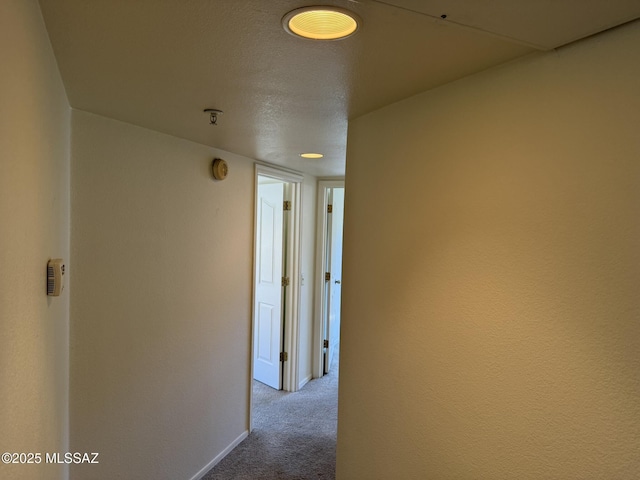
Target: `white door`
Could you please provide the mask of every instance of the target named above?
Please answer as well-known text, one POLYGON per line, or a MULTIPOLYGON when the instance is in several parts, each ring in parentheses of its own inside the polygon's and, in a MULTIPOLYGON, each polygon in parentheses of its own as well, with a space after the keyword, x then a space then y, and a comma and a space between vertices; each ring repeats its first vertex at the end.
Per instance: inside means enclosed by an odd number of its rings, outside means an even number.
POLYGON ((258 184, 257 230, 256 235, 257 267, 254 312, 254 379, 279 390, 282 388, 282 372, 280 358, 283 330, 282 307, 283 223, 283 201, 284 183, 258 184))
POLYGON ((328 315, 326 339, 328 340, 328 348, 325 357, 325 372, 329 372, 330 366, 336 352, 339 347, 340 337, 342 264, 342 250, 344 207, 344 188, 332 188, 329 196, 332 211, 328 216, 328 237, 327 241, 328 249, 327 262, 330 274, 329 285, 327 286, 328 300, 327 310, 328 315))

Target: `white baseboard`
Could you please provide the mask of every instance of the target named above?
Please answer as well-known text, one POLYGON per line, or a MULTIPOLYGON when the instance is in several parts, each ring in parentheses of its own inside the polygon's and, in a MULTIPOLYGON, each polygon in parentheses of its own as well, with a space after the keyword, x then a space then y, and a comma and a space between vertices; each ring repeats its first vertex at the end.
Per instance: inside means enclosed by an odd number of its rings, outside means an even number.
POLYGON ((245 431, 238 437, 219 454, 191 478, 190 480, 201 480, 207 473, 212 468, 217 464, 226 456, 240 443, 248 436, 248 431, 245 431))
POLYGON ((298 390, 302 388, 305 385, 312 379, 312 375, 310 374, 302 380, 300 382, 298 388, 298 390))

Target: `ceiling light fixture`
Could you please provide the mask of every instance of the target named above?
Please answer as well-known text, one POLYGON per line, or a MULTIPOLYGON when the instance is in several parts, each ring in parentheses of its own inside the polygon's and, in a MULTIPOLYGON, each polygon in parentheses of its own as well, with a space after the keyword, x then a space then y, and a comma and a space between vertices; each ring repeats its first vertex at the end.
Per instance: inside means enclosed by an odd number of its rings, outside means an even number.
POLYGON ((354 13, 342 8, 330 6, 311 6, 297 9, 288 13, 283 17, 282 22, 284 29, 289 33, 293 35, 316 40, 334 40, 346 38, 354 34, 359 29, 360 19, 354 13))
POLYGON ((319 153, 303 153, 299 155, 303 158, 310 159, 316 159, 323 158, 324 155, 319 153))

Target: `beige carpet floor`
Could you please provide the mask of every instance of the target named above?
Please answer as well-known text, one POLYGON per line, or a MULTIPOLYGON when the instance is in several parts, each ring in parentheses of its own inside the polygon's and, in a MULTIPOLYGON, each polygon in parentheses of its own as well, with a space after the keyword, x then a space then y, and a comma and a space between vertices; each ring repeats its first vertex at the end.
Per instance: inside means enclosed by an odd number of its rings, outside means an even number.
POLYGON ((312 380, 299 391, 292 393, 277 391, 258 382, 254 382, 254 429, 250 435, 206 475, 203 480, 258 480, 263 479, 286 480, 335 480, 335 464, 337 416, 338 369, 339 361, 336 354, 330 373, 322 378, 312 380))

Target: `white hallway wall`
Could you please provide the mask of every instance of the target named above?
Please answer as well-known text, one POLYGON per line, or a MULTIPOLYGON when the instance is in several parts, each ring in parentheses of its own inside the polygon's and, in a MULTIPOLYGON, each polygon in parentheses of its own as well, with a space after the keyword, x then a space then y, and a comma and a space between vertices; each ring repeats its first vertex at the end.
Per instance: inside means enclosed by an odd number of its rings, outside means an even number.
MULTIPOLYGON (((2 271, 0 278, 0 452, 65 452, 68 448, 68 374, 70 278, 67 274, 67 288, 59 298, 46 297, 46 263, 51 258, 61 257, 69 262, 69 157, 70 109, 37 2, 20 0, 3 0, 0 4, 0 265, 2 271)), ((0 465, 0 479, 56 480, 67 478, 67 469, 60 465, 48 464, 43 463, 28 465, 0 465)))
MULTIPOLYGON (((72 468, 71 478, 93 479, 117 477, 172 479, 190 478, 248 429, 253 243, 254 171, 253 160, 81 111, 72 112, 72 256, 75 282, 71 313, 71 448, 102 452, 101 464, 72 468), (211 179, 210 164, 215 155, 226 159, 231 172, 221 183, 211 179)), ((302 331, 311 320, 307 305, 309 285, 302 290, 302 331)), ((315 199, 314 179, 305 179, 305 200, 315 199)), ((304 247, 302 269, 312 275, 313 262, 304 247)), ((303 359, 301 367, 311 362, 303 359)))
POLYGON ((299 360, 298 371, 299 385, 304 385, 312 378, 314 297, 315 259, 316 226, 317 178, 312 176, 305 176, 303 184, 303 207, 301 223, 302 233, 301 272, 304 279, 304 285, 301 285, 300 316, 299 341, 301 355, 299 360))
POLYGON ((402 478, 407 479, 574 479, 597 478, 636 479, 640 474, 640 225, 640 23, 636 22, 551 53, 538 55, 470 77, 379 110, 350 122, 346 186, 343 318, 338 441, 338 478, 342 480, 402 478))
POLYGON ((253 166, 251 160, 81 111, 72 112, 72 256, 75 280, 71 310, 71 449, 101 451, 101 464, 72 468, 72 478, 97 479, 126 475, 131 478, 190 478, 247 429, 249 349, 250 345, 253 207, 253 166), (209 168, 214 155, 227 159, 231 173, 224 182, 213 181, 209 168))

